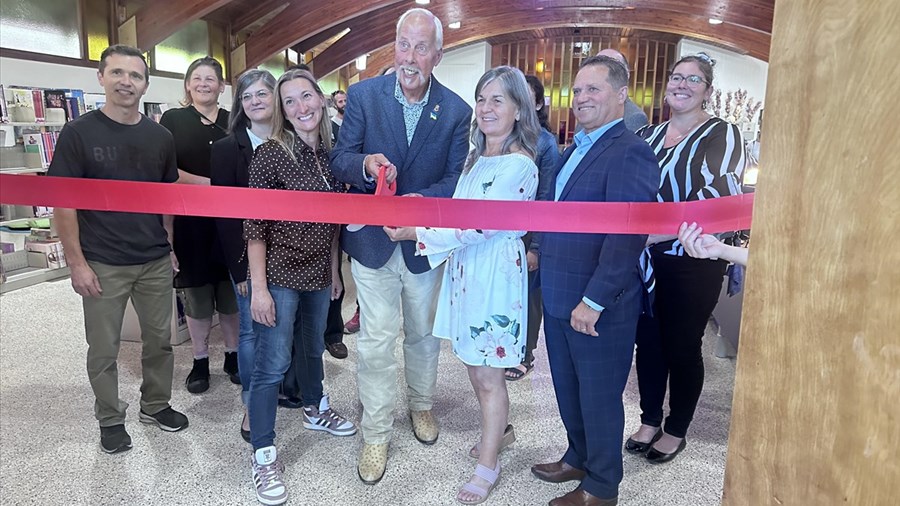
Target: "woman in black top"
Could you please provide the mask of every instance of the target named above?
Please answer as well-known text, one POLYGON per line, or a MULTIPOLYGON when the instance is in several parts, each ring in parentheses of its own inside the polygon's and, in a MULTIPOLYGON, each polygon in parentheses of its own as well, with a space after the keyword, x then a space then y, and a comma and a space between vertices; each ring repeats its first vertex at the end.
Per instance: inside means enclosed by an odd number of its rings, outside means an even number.
MULTIPOLYGON (((648 240, 655 285, 653 316, 642 315, 638 325, 636 366, 639 384, 642 426, 626 443, 625 449, 632 453, 643 454, 651 463, 662 463, 673 459, 685 446, 685 436, 697 405, 704 381, 702 341, 707 322, 718 300, 727 263, 721 260, 695 259, 686 254, 676 235, 651 235, 648 240), (662 430, 663 406, 667 385, 669 390, 669 415, 662 430)), ((638 134, 644 137, 656 153, 661 169, 661 181, 658 196, 659 202, 680 202, 707 199, 740 194, 740 178, 745 162, 743 143, 738 127, 707 113, 705 109, 712 91, 713 63, 706 54, 687 56, 675 63, 669 76, 665 99, 673 114, 669 121, 641 129, 638 134)))
MULTIPOLYGON (((249 187, 249 167, 255 150, 270 138, 274 108, 274 94, 275 78, 266 70, 250 70, 241 75, 234 87, 234 100, 229 122, 230 135, 214 143, 212 147, 211 160, 212 169, 211 184, 220 186, 249 187)), ((240 318, 240 331, 238 357, 242 389, 242 401, 245 406, 245 415, 242 421, 241 434, 249 442, 250 435, 249 421, 246 415, 246 406, 249 396, 250 377, 255 355, 255 338, 250 310, 250 297, 247 279, 248 267, 245 251, 246 243, 243 239, 243 219, 217 218, 216 222, 218 235, 236 292, 240 318)))
MULTIPOLYGON (((225 344, 225 358, 224 369, 234 383, 239 383, 237 356, 239 320, 237 304, 217 236, 213 218, 176 216, 174 226, 174 250, 179 261, 180 270, 175 279, 175 287, 183 290, 186 319, 193 346, 194 365, 186 380, 187 390, 192 393, 201 393, 209 388, 208 342, 213 315, 217 310, 225 344)), ((188 68, 184 80, 185 95, 182 108, 168 110, 159 122, 171 132, 175 140, 179 177, 178 183, 210 185, 210 161, 211 145, 226 136, 228 112, 218 107, 218 99, 225 87, 221 64, 211 57, 204 57, 194 61, 188 68)))

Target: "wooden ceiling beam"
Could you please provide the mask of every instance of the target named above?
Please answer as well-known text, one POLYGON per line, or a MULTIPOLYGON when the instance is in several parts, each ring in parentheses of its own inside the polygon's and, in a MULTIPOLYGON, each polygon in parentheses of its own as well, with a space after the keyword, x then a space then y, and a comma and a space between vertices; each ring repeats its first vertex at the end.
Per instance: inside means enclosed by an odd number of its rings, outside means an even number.
MULTIPOLYGON (((710 25, 707 19, 699 16, 668 11, 641 9, 618 11, 583 11, 576 14, 574 20, 572 11, 546 9, 540 12, 529 11, 499 12, 492 16, 477 18, 467 18, 459 30, 444 30, 444 50, 486 39, 500 34, 542 28, 565 26, 616 26, 678 34, 717 43, 739 52, 767 61, 771 35, 754 29, 728 23, 720 25, 710 25)), ((314 60, 317 75, 324 75, 347 64, 361 54, 373 53, 367 66, 375 71, 391 62, 383 60, 383 53, 379 49, 392 44, 394 37, 393 31, 362 29, 351 33, 324 51, 314 60), (374 52, 379 52, 376 60, 374 52)))
POLYGON ((118 26, 119 42, 147 50, 160 43, 173 34, 190 23, 207 15, 231 2, 231 0, 155 0, 144 5, 131 17, 118 26))
POLYGON ((293 4, 280 15, 269 21, 249 36, 247 40, 232 52, 232 63, 235 75, 248 68, 254 67, 263 62, 272 55, 332 27, 386 6, 400 2, 403 0, 374 0, 370 1, 354 0, 332 0, 328 2, 304 2, 300 5, 293 4))
POLYGON ((236 34, 248 28, 259 20, 275 11, 282 10, 292 4, 291 0, 263 0, 262 2, 233 19, 231 25, 232 33, 236 34))

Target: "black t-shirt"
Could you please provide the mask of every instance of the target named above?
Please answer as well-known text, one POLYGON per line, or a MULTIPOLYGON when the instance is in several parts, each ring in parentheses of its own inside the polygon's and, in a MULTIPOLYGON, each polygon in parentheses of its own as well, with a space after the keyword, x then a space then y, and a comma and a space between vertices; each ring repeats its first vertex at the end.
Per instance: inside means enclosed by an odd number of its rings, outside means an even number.
MULTIPOLYGON (((136 125, 125 125, 114 121, 98 110, 90 112, 68 123, 60 134, 48 174, 54 176, 153 182, 174 182, 178 178, 173 137, 167 130, 143 116, 136 125)), ((86 259, 111 265, 137 265, 158 259, 171 252, 161 215, 104 211, 77 210, 81 248, 86 259)))

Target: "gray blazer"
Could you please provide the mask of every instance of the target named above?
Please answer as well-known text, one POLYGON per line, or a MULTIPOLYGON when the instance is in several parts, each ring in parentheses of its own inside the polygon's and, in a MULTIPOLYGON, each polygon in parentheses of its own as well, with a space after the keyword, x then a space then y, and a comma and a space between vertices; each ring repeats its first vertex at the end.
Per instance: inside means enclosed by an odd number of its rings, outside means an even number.
MULTIPOLYGON (((366 180, 363 167, 363 160, 367 154, 382 153, 398 168, 397 194, 419 193, 427 197, 451 198, 469 150, 469 135, 472 110, 461 98, 438 82, 433 75, 429 99, 418 122, 412 141, 408 146, 402 106, 394 96, 396 75, 388 75, 368 79, 351 86, 348 91, 348 102, 337 144, 331 153, 331 168, 336 179, 351 185, 350 193, 374 193, 374 184, 366 180)), ((368 268, 376 269, 385 265, 396 247, 379 226, 367 226, 356 232, 342 231, 341 243, 345 252, 368 268)), ((414 273, 421 273, 431 270, 427 258, 415 256, 415 241, 404 241, 400 243, 407 268, 414 273)))
POLYGON ((648 124, 648 118, 642 109, 635 104, 627 97, 624 106, 624 123, 626 128, 631 132, 635 132, 642 127, 648 124))

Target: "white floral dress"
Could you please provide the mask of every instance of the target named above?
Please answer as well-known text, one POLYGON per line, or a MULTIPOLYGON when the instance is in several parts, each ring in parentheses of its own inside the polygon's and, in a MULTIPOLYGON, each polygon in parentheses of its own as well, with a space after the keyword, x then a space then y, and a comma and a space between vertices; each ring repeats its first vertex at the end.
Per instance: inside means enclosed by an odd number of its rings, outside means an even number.
MULTIPOLYGON (((427 256, 433 267, 447 260, 437 307, 433 332, 435 336, 451 340, 454 353, 467 365, 504 368, 519 365, 524 356, 526 341, 528 293, 525 251, 521 239, 525 231, 506 231, 417 227, 417 254, 427 256)), ((454 199, 533 201, 538 183, 538 169, 530 158, 520 153, 489 157, 480 157, 470 171, 461 175, 453 195, 454 199)))

